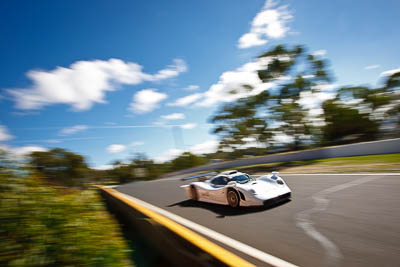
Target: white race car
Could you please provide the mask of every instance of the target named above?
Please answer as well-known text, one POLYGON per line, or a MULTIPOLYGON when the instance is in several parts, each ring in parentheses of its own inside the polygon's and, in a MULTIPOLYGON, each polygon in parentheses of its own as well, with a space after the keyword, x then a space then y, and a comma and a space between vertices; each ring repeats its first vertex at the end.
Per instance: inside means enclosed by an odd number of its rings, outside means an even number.
POLYGON ((278 176, 279 172, 272 172, 272 175, 266 175, 256 178, 244 173, 233 170, 218 173, 214 172, 188 177, 182 180, 186 180, 198 178, 200 179, 212 175, 212 177, 204 181, 193 182, 189 184, 180 186, 185 189, 187 196, 196 201, 201 201, 219 204, 228 205, 232 207, 245 206, 259 206, 286 200, 291 199, 291 191, 282 178, 278 176))

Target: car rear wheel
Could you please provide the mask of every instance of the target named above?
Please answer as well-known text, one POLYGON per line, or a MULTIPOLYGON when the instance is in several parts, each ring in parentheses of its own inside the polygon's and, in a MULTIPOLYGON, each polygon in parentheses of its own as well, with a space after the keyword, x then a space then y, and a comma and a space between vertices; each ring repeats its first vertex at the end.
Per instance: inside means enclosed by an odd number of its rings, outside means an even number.
POLYGON ((191 186, 190 191, 190 196, 192 200, 196 201, 198 200, 198 196, 196 188, 193 186, 191 186))
POLYGON ((230 206, 235 208, 239 206, 240 202, 240 200, 239 196, 237 192, 233 190, 229 190, 227 193, 227 199, 228 203, 230 206))

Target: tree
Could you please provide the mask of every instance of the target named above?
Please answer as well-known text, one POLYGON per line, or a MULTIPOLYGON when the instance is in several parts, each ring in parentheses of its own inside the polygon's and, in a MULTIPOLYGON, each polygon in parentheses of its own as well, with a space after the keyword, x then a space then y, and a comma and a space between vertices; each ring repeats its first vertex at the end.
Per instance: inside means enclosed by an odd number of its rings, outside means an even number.
POLYGON ((174 171, 185 169, 205 164, 207 160, 206 158, 195 155, 189 152, 184 152, 178 157, 171 161, 171 170, 174 171))
POLYGON ((373 140, 376 136, 379 130, 378 123, 370 119, 367 113, 363 113, 356 109, 336 103, 335 100, 329 100, 323 103, 323 107, 325 120, 326 125, 322 127, 323 135, 323 144, 330 144, 345 143, 349 142, 373 140))
POLYGON ((265 69, 258 72, 260 78, 265 82, 275 81, 270 77, 291 77, 286 81, 278 82, 277 91, 274 97, 276 100, 270 107, 271 114, 271 119, 279 125, 275 131, 289 137, 293 140, 290 144, 290 148, 295 150, 312 142, 319 142, 311 139, 318 136, 314 134, 317 130, 309 116, 310 109, 301 104, 300 100, 303 94, 307 92, 311 94, 319 93, 321 87, 328 84, 331 80, 326 69, 327 65, 326 61, 312 54, 307 54, 305 48, 301 46, 297 46, 292 49, 287 49, 282 46, 266 53, 267 57, 272 57, 272 61, 268 63, 265 69), (267 75, 272 72, 274 75, 267 75))
MULTIPOLYGON (((305 92, 318 93, 321 87, 328 84, 331 80, 328 73, 326 61, 312 54, 307 54, 304 46, 296 46, 290 49, 281 44, 258 56, 258 63, 261 65, 257 73, 260 80, 274 86, 268 91, 264 91, 255 96, 239 99, 234 103, 227 104, 212 117, 211 121, 218 124, 212 132, 221 136, 220 148, 233 150, 248 147, 249 142, 253 141, 260 146, 267 147, 273 143, 275 134, 288 136, 293 140, 289 146, 294 150, 308 144, 312 141, 317 142, 317 140, 311 140, 316 129, 309 117, 309 109, 299 102, 305 92)), ((251 89, 251 85, 246 86, 251 89)))
POLYGON ((157 178, 166 172, 169 167, 170 167, 168 163, 162 164, 158 164, 156 163, 152 160, 148 158, 146 154, 140 153, 136 153, 135 157, 132 159, 131 164, 133 168, 135 179, 155 179, 157 178))
POLYGON ((386 121, 393 125, 393 136, 396 137, 400 136, 400 70, 387 78, 384 88, 386 89, 386 94, 390 99, 390 103, 386 107, 386 121))
POLYGON ((46 177, 48 181, 59 184, 70 186, 74 186, 82 184, 84 179, 86 178, 88 167, 83 156, 78 154, 72 153, 60 148, 55 148, 51 150, 43 152, 32 152, 30 155, 30 164, 31 168, 35 169, 40 175, 46 177))
POLYGON ((258 109, 260 106, 264 105, 269 98, 269 93, 265 91, 255 96, 250 97, 246 99, 239 99, 236 103, 224 105, 217 114, 210 120, 214 123, 220 124, 213 130, 213 134, 219 134, 221 137, 219 148, 223 150, 234 151, 245 147, 251 141, 256 144, 261 145, 265 145, 268 141, 271 135, 271 134, 267 129, 268 125, 266 120, 261 116, 257 115, 258 109))
POLYGON ((335 99, 326 101, 323 106, 326 125, 322 128, 324 139, 323 137, 324 144, 331 144, 347 142, 356 142, 376 139, 380 133, 380 129, 388 120, 392 112, 396 110, 396 106, 393 100, 393 93, 389 91, 390 85, 396 85, 389 76, 386 86, 379 88, 370 88, 365 86, 343 87, 338 90, 335 99))
POLYGON ((133 171, 133 169, 131 165, 127 163, 123 163, 123 162, 119 160, 115 160, 112 164, 113 168, 109 170, 106 171, 108 177, 110 177, 112 181, 115 181, 121 184, 127 183, 133 180, 134 180, 133 171))

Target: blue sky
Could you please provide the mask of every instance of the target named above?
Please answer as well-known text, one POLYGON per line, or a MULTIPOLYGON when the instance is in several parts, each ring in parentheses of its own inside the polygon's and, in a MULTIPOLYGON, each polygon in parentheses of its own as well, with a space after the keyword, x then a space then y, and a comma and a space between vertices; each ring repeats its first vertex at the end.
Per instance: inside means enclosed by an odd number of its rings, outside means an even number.
MULTIPOLYGON (((145 152, 149 157, 164 161, 185 150, 200 154, 215 149, 217 137, 210 133, 209 118, 221 104, 235 99, 226 96, 226 91, 240 83, 254 83, 259 90, 268 90, 255 79, 256 56, 276 44, 304 44, 312 51, 328 59, 335 79, 331 87, 354 84, 367 84, 374 86, 382 80, 382 72, 400 68, 399 51, 400 33, 398 12, 400 1, 263 1, 259 0, 201 1, 0 1, 1 66, 0 95, 0 147, 20 154, 28 151, 62 147, 87 156, 91 166, 108 165, 113 159, 129 159, 135 152, 145 152)), ((303 99, 307 105, 313 98, 303 99)), ((320 97, 329 97, 328 93, 320 97)))

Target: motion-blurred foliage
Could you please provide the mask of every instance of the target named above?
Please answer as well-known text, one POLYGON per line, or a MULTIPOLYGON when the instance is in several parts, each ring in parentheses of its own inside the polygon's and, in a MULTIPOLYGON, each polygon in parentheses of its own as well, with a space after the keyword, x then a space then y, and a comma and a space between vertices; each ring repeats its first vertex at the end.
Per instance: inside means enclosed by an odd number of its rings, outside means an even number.
POLYGON ((157 178, 166 173, 180 170, 205 164, 208 161, 206 157, 196 155, 186 152, 170 162, 162 163, 157 163, 152 160, 147 158, 144 154, 136 154, 130 162, 125 162, 118 160, 113 161, 113 168, 106 170, 95 170, 89 168, 84 157, 78 154, 70 152, 60 148, 56 148, 43 152, 34 152, 29 155, 29 168, 45 179, 48 184, 72 187, 83 187, 89 184, 98 183, 105 184, 121 184, 139 180, 148 180, 157 178))
POLYGON ((39 178, 32 175, 19 164, 8 160, 5 153, 0 153, 0 266, 130 266, 129 249, 119 232, 117 223, 108 214, 101 200, 94 190, 81 191, 52 186, 45 183, 39 178))
POLYGON ((35 152, 31 153, 30 158, 31 158, 30 162, 32 167, 42 176, 47 178, 48 182, 53 183, 70 186, 76 186, 81 184, 87 176, 88 172, 88 167, 83 156, 78 154, 73 153, 60 148, 55 148, 49 151, 39 152, 35 152))
POLYGON ((308 52, 304 46, 287 47, 281 44, 258 56, 258 77, 264 84, 268 83, 270 89, 260 92, 245 83, 231 90, 231 94, 246 91, 251 95, 226 104, 220 108, 210 120, 216 125, 212 132, 220 136, 219 152, 214 155, 225 158, 229 155, 235 158, 245 155, 260 155, 285 150, 293 150, 330 145, 334 145, 387 138, 400 137, 400 72, 395 73, 388 77, 384 77, 381 87, 375 88, 360 86, 337 88, 332 84, 332 73, 328 68, 328 61, 321 56, 308 52), (329 99, 317 99, 322 94, 329 99))

